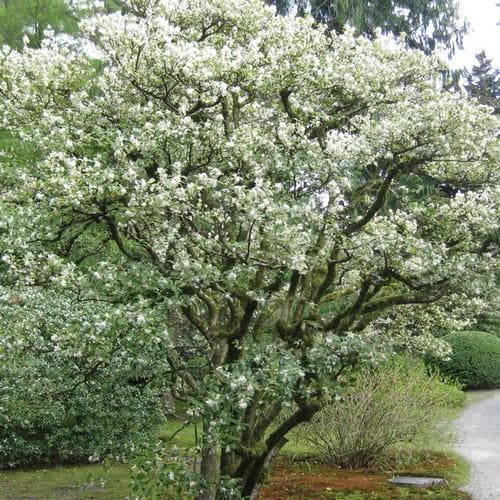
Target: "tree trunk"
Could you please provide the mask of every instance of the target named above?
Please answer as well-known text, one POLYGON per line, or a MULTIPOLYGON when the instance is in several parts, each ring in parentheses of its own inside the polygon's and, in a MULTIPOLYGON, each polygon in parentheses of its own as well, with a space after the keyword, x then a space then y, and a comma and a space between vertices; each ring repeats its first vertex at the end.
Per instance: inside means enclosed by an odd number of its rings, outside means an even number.
POLYGON ((231 451, 221 450, 221 475, 233 477, 238 468, 242 461, 240 457, 231 451))
POLYGON ((258 457, 248 463, 246 470, 242 471, 240 466, 240 472, 243 472, 242 476, 242 496, 251 500, 255 500, 267 472, 281 449, 287 441, 286 437, 287 433, 301 423, 310 420, 320 407, 318 403, 309 402, 309 404, 301 407, 287 419, 270 435, 266 441, 266 450, 258 457))
POLYGON ((200 475, 206 482, 206 486, 200 494, 198 495, 197 500, 216 500, 217 494, 217 482, 219 474, 219 469, 220 463, 216 436, 211 434, 209 421, 205 418, 203 422, 202 454, 200 468, 200 475))
MULTIPOLYGON (((220 472, 220 450, 218 444, 218 436, 211 430, 209 419, 205 416, 203 420, 202 447, 202 454, 200 468, 200 475, 206 483, 206 486, 197 498, 197 500, 216 500, 217 496, 218 483, 220 472)), ((212 350, 211 361, 214 369, 222 365, 227 353, 227 341, 224 339, 219 339, 214 345, 212 350)))
POLYGON ((281 438, 276 445, 266 452, 254 462, 251 470, 243 486, 242 492, 242 496, 251 500, 255 500, 271 466, 281 449, 287 441, 285 438, 281 438))

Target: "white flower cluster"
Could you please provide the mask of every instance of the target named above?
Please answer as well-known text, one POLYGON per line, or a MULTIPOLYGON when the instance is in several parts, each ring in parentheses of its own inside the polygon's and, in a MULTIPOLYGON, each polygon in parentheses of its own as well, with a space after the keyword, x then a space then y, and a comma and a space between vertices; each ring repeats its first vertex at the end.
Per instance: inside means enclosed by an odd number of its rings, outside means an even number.
MULTIPOLYGON (((10 280, 53 289, 57 294, 104 306, 81 324, 87 341, 73 353, 84 358, 88 348, 121 321, 130 325, 131 334, 149 335, 155 345, 175 345, 161 334, 161 322, 174 313, 199 334, 202 360, 189 380, 192 385, 192 419, 208 416, 211 427, 234 437, 245 427, 245 415, 263 416, 276 400, 282 407, 327 394, 328 379, 334 379, 344 365, 378 361, 395 346, 447 355, 446 347, 429 334, 444 325, 463 325, 487 306, 493 292, 499 212, 498 120, 489 109, 438 88, 439 61, 389 43, 381 37, 372 42, 351 33, 326 35, 309 20, 277 16, 259 0, 158 0, 127 14, 98 15, 81 23, 85 34, 95 44, 99 60, 49 40, 40 50, 0 50, 0 127, 16 147, 0 157, 3 185, 0 193, 1 269, 10 280)), ((69 325, 54 341, 64 352, 64 336, 72 334, 69 325)), ((148 363, 138 350, 137 363, 148 363)))

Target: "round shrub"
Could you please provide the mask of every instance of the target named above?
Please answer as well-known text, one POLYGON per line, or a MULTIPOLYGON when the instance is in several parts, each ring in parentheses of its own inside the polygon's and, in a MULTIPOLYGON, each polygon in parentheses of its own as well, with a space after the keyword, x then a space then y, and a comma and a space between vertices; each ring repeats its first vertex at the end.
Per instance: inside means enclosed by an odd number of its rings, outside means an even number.
POLYGON ((466 388, 481 388, 500 387, 500 338, 492 334, 478 331, 465 331, 449 334, 443 338, 449 343, 453 350, 450 360, 437 362, 440 370, 444 375, 455 378, 466 388))

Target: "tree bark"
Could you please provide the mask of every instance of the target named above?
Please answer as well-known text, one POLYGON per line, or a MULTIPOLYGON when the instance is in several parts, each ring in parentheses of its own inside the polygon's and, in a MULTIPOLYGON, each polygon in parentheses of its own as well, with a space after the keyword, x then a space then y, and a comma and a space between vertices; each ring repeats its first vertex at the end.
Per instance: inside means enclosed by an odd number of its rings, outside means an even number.
MULTIPOLYGON (((217 496, 217 488, 220 471, 220 448, 218 445, 218 437, 210 427, 210 420, 205 416, 203 420, 202 445, 202 454, 200 468, 200 474, 206 484, 203 490, 197 498, 197 500, 216 500, 217 496)), ((212 350, 211 361, 214 369, 223 364, 227 353, 227 341, 223 339, 215 342, 212 350)))
POLYGON ((240 457, 231 451, 221 450, 221 475, 228 476, 232 477, 235 473, 242 461, 240 457))
POLYGON ((266 450, 257 458, 251 461, 248 465, 247 470, 243 471, 242 497, 252 500, 256 499, 261 486, 266 476, 266 473, 274 461, 277 455, 286 442, 286 436, 289 431, 301 423, 310 420, 319 409, 319 405, 314 404, 300 408, 286 420, 270 435, 266 441, 266 450))
POLYGON ((261 457, 257 459, 245 483, 243 490, 243 497, 251 500, 255 500, 266 477, 267 473, 281 449, 287 441, 283 436, 277 444, 269 450, 261 457))
POLYGON ((209 420, 204 419, 203 422, 202 454, 200 468, 200 476, 206 481, 206 485, 198 496, 196 500, 216 500, 217 496, 217 483, 219 472, 220 462, 216 437, 211 433, 209 420))

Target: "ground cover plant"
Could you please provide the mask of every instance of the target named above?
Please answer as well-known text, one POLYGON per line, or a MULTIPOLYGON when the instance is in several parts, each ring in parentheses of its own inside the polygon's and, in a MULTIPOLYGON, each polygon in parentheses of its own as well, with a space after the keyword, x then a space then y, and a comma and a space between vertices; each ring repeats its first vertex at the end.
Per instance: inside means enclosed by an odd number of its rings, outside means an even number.
MULTIPOLYGON (((410 495, 444 499, 469 498, 457 489, 466 482, 467 466, 463 460, 450 453, 427 448, 434 443, 428 442, 409 448, 396 447, 386 457, 386 461, 374 467, 359 469, 342 469, 321 463, 316 457, 313 449, 293 439, 284 447, 276 465, 267 479, 259 498, 265 500, 288 498, 308 500, 309 498, 372 499, 406 498, 410 495), (447 488, 410 490, 406 488, 393 487, 386 481, 395 474, 439 475, 446 478, 449 484, 447 488)), ((125 498, 132 494, 131 481, 136 473, 130 470, 130 465, 107 460, 101 465, 76 465, 0 471, 0 497, 5 499, 27 497, 40 500, 62 496, 66 498, 110 499, 125 498)), ((171 419, 160 427, 159 436, 171 446, 175 444, 179 450, 189 450, 195 442, 196 434, 192 426, 186 427, 179 432, 183 421, 171 419)), ((177 498, 174 491, 170 490, 162 498, 177 498)), ((180 496, 184 500, 190 497, 180 496)))
MULTIPOLYGON (((5 286, 22 296, 25 314, 19 315, 20 329, 31 322, 29 305, 39 291, 67 298, 65 311, 70 317, 84 304, 96 305, 75 334, 86 343, 97 329, 106 335, 125 317, 130 331, 161 341, 167 335, 164 360, 173 395, 187 404, 186 422, 201 422, 200 440, 188 460, 201 465, 195 474, 179 474, 175 454, 158 487, 205 499, 256 497, 267 470, 295 427, 306 421, 343 390, 340 375, 352 367, 384 360, 396 350, 448 354, 448 345, 431 334, 433 330, 464 328, 485 306, 494 287, 495 241, 491 236, 498 224, 498 181, 497 120, 488 108, 442 90, 435 84, 443 65, 439 60, 377 40, 327 34, 308 19, 279 18, 256 0, 133 1, 127 14, 102 15, 82 22, 83 34, 96 45, 90 54, 47 37, 40 49, 0 50, 0 126, 32 153, 21 161, 15 150, 1 156, 0 228, 1 278, 5 286), (295 408, 283 421, 283 412, 295 408)), ((138 343, 131 358, 140 357, 142 346, 138 343)))
POLYGON ((266 483, 259 500, 280 500, 284 498, 289 498, 295 500, 324 499, 349 500, 394 500, 404 498, 418 499, 433 498, 443 500, 465 500, 470 499, 469 495, 461 491, 453 477, 453 471, 458 469, 462 471, 464 466, 459 459, 435 452, 428 453, 426 458, 421 458, 418 462, 418 468, 406 468, 402 467, 391 471, 380 469, 344 469, 334 468, 314 461, 304 462, 280 461, 277 466, 275 472, 266 483), (388 481, 394 473, 403 474, 408 473, 446 477, 452 485, 444 488, 404 488, 391 485, 388 481))

